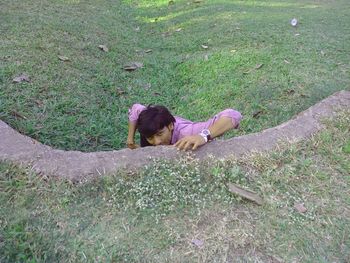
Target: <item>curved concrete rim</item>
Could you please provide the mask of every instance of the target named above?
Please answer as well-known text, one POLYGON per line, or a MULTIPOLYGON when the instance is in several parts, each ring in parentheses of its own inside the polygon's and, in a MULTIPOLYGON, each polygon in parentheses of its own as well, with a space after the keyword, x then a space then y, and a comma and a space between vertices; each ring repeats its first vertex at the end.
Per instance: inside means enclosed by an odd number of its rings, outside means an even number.
MULTIPOLYGON (((19 133, 2 121, 0 121, 0 161, 8 161, 18 165, 28 167, 37 173, 45 175, 66 178, 74 181, 78 181, 115 172, 121 169, 137 169, 145 165, 150 163, 152 159, 159 158, 171 160, 177 158, 183 154, 177 151, 174 147, 170 146, 147 147, 134 150, 124 149, 115 151, 95 152, 88 153, 77 151, 65 151, 52 148, 19 133)), ((334 116, 338 110, 349 109, 350 103, 350 91, 343 90, 332 95, 306 110, 300 113, 290 120, 282 124, 272 128, 267 129, 257 133, 236 137, 226 140, 219 140, 211 142, 203 146, 194 153, 196 158, 202 160, 212 156, 216 158, 224 158, 230 156, 239 157, 254 151, 268 151, 274 149, 280 141, 299 141, 305 139, 319 131, 323 128, 322 119, 334 116)))

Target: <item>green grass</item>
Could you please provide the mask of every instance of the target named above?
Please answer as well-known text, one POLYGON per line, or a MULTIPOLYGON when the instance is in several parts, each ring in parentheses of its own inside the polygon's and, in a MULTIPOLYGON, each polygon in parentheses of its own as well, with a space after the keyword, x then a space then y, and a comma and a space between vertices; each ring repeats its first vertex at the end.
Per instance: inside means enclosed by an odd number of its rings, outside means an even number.
MULTIPOLYGON (((193 120, 205 120, 224 108, 233 107, 242 112, 245 118, 238 134, 244 134, 261 130, 278 124, 338 90, 349 89, 350 33, 350 6, 347 0, 335 1, 243 1, 207 0, 197 4, 187 1, 178 0, 172 5, 168 5, 168 1, 72 0, 46 0, 36 1, 3 0, 0 12, 1 31, 0 48, 0 118, 18 130, 46 144, 63 149, 75 149, 85 151, 107 150, 123 148, 127 133, 127 110, 134 102, 162 104, 170 108, 174 114, 193 120), (122 66, 132 61, 139 61, 145 64, 143 68, 131 73, 123 71, 122 66), (12 79, 23 72, 31 77, 31 83, 13 84, 12 79), (293 16, 299 19, 299 26, 295 29, 288 23, 293 16), (104 53, 98 49, 101 44, 107 45, 110 52, 104 53), (71 62, 63 62, 58 59, 59 55, 68 56, 71 62), (264 64, 260 69, 254 69, 257 64, 264 64), (200 45, 207 45, 209 49, 203 49, 200 45), (152 48, 152 53, 142 52, 152 48), (260 111, 256 119, 253 114, 260 111)), ((228 136, 238 135, 231 132, 228 136)))
POLYGON ((239 160, 211 161, 200 164, 189 156, 176 163, 157 161, 140 172, 121 172, 112 176, 99 178, 85 183, 74 184, 67 181, 41 177, 28 170, 18 168, 6 163, 0 163, 0 262, 220 262, 348 262, 350 258, 350 165, 350 156, 348 150, 349 139, 350 111, 344 111, 332 120, 326 122, 327 128, 307 141, 293 145, 285 144, 271 154, 255 154, 239 160), (225 189, 228 182, 237 183, 259 193, 264 199, 264 206, 257 206, 234 196, 225 189), (304 203, 308 212, 301 214, 293 208, 296 203, 304 203), (191 243, 195 238, 204 242, 200 249, 191 243))

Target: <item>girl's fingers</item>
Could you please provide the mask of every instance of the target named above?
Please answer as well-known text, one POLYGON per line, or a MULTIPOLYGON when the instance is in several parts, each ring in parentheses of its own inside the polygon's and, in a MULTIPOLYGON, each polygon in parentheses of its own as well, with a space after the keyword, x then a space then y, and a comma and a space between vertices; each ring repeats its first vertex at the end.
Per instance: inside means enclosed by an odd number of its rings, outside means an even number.
POLYGON ((185 145, 184 150, 188 150, 190 147, 190 146, 192 143, 188 140, 185 145))
POLYGON ((199 144, 197 141, 196 143, 194 143, 192 150, 196 150, 198 148, 199 144))
POLYGON ((175 145, 175 147, 177 147, 180 151, 182 149, 184 141, 183 139, 179 140, 175 145))

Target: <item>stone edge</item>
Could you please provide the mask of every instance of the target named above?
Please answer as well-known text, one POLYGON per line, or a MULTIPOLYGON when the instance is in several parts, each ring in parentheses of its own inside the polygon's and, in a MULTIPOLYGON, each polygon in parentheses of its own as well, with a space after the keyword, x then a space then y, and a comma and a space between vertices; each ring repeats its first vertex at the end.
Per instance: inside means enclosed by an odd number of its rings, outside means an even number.
MULTIPOLYGON (((66 178, 74 181, 78 181, 115 172, 120 169, 129 170, 138 169, 150 163, 152 159, 162 159, 173 160, 184 154, 169 146, 147 147, 134 150, 124 149, 116 151, 94 152, 87 153, 78 151, 65 151, 52 148, 19 133, 2 121, 0 121, 0 161, 8 161, 20 166, 28 167, 38 174, 66 178)), ((211 142, 194 152, 194 156, 199 159, 205 159, 211 156, 218 158, 224 158, 230 156, 239 157, 254 151, 269 151, 276 147, 280 141, 291 141, 296 142, 305 139, 314 134, 323 128, 322 119, 334 116, 338 110, 349 108, 350 104, 350 91, 343 90, 332 95, 297 115, 292 119, 275 127, 256 133, 233 138, 226 140, 219 140, 211 142)))

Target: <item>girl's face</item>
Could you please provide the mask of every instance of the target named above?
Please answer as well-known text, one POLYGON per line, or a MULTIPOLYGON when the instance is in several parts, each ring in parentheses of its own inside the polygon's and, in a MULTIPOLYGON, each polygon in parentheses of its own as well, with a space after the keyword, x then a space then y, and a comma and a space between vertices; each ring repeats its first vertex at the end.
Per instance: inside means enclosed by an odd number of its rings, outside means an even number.
POLYGON ((146 138, 147 140, 150 144, 155 146, 160 145, 169 145, 171 144, 172 132, 174 128, 174 126, 172 122, 171 124, 170 124, 157 132, 157 133, 152 136, 148 138, 146 138))

